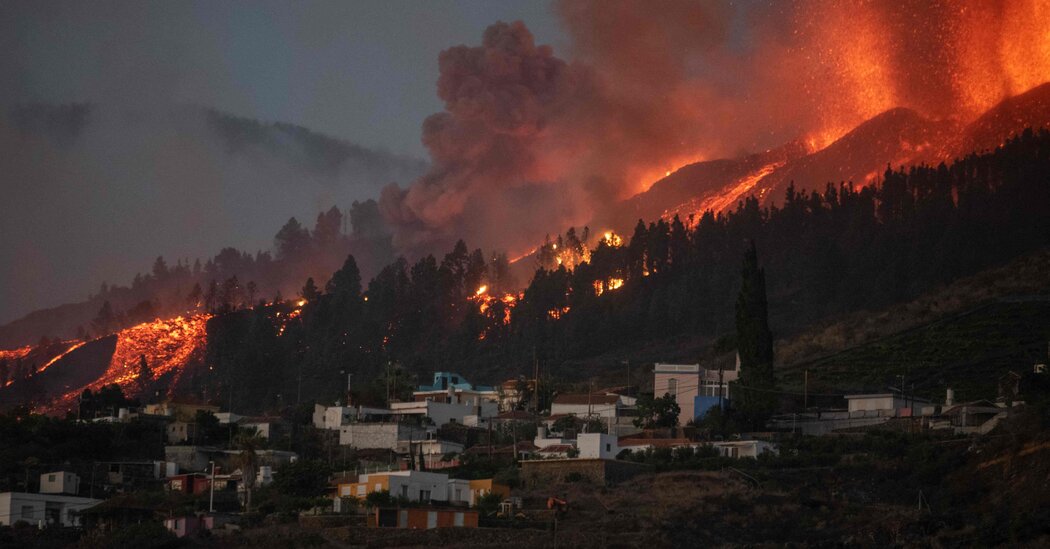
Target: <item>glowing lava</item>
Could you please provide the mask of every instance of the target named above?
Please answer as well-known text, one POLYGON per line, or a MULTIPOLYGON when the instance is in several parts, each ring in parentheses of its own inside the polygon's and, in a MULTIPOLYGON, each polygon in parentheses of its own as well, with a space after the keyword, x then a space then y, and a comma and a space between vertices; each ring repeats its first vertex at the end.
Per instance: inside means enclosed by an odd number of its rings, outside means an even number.
POLYGON ((106 385, 119 384, 130 397, 142 391, 140 380, 140 357, 144 357, 154 379, 169 375, 167 385, 174 388, 188 365, 196 361, 202 361, 206 343, 206 324, 211 315, 202 314, 193 316, 147 322, 122 330, 116 334, 117 342, 107 370, 97 379, 85 386, 66 393, 54 406, 59 409, 72 403, 85 388, 96 391, 106 385))

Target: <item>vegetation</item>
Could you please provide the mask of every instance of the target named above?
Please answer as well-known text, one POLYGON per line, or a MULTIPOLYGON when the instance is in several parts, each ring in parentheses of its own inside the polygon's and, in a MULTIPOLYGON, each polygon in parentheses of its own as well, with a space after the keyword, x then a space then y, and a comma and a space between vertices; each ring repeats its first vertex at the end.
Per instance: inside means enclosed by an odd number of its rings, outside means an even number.
MULTIPOLYGON (((287 305, 265 307, 213 319, 209 326, 209 362, 216 365, 211 384, 231 386, 225 379, 245 380, 236 399, 258 406, 290 401, 289 388, 295 388, 295 402, 304 398, 341 398, 346 364, 354 364, 355 399, 385 401, 366 380, 388 377, 389 363, 399 364, 399 381, 451 367, 470 377, 493 378, 533 370, 533 356, 546 372, 572 378, 586 373, 558 368, 577 359, 676 337, 707 338, 708 342, 729 334, 734 307, 730 298, 742 289, 739 272, 733 268, 746 238, 763 250, 762 269, 774 274, 766 281, 769 329, 787 334, 832 313, 883 306, 909 298, 942 283, 1050 244, 1050 188, 1042 174, 1050 170, 1050 132, 1026 132, 993 152, 965 157, 954 164, 886 171, 878 185, 858 189, 849 184, 829 185, 821 192, 800 193, 790 187, 781 207, 759 208, 757 200, 747 199, 727 215, 705 214, 688 225, 681 220, 640 223, 627 243, 604 237, 575 268, 541 266, 505 321, 506 304, 497 299, 483 311, 471 298, 483 283, 494 296, 506 287, 504 258, 488 259, 480 250, 470 251, 462 241, 440 260, 430 255, 412 264, 400 259, 386 267, 359 294, 357 262, 347 258, 320 295, 290 321, 277 320, 292 312, 287 305), (613 279, 624 281, 598 295, 595 283, 613 279)), ((294 254, 305 233, 293 227, 282 237, 283 255, 294 254)), ((761 348, 757 363, 768 363, 769 344, 754 340, 761 348)), ((767 338, 758 327, 752 337, 767 338)))

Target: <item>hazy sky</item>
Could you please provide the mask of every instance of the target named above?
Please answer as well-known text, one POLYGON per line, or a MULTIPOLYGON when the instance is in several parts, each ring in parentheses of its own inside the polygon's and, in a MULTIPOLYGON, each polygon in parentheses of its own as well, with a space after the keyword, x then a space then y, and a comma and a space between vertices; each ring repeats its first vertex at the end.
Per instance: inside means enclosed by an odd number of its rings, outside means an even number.
POLYGON ((153 101, 161 99, 204 105, 244 116, 291 122, 365 145, 425 157, 420 140, 420 122, 442 107, 435 94, 438 52, 452 45, 477 42, 484 29, 496 20, 524 20, 540 43, 562 44, 563 40, 547 1, 457 1, 440 0, 247 2, 125 1, 6 1, 0 4, 0 72, 0 98, 10 101, 153 101))
POLYGON ((310 227, 317 213, 334 205, 347 208, 352 200, 376 197, 380 186, 394 180, 408 185, 404 171, 368 172, 346 168, 335 174, 310 173, 287 161, 257 152, 229 158, 201 116, 176 105, 200 106, 260 120, 289 122, 367 147, 426 160, 420 140, 422 120, 443 107, 436 94, 439 52, 454 45, 478 43, 487 26, 498 20, 523 20, 542 42, 560 46, 565 40, 547 1, 333 1, 241 2, 4 0, 0 8, 0 115, 19 104, 88 102, 98 106, 88 126, 72 144, 25 138, 6 121, 0 128, 0 324, 36 309, 84 299, 103 282, 127 285, 136 272, 147 272, 155 256, 205 260, 227 245, 250 251, 270 249, 274 233, 293 214, 310 227))

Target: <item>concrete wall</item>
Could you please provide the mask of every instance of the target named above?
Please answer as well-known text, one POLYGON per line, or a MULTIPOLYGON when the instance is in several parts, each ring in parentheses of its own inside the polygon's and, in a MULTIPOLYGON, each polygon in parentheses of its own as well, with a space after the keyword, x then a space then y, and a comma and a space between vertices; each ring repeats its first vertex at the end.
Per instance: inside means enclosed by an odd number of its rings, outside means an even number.
POLYGON ((76 495, 79 490, 79 478, 76 474, 69 472, 60 472, 47 473, 40 475, 40 494, 64 494, 76 495))
POLYGON ((399 441, 425 439, 426 431, 421 428, 399 423, 355 423, 340 427, 339 444, 368 449, 386 449, 397 450, 399 441))
POLYGON ((699 365, 678 365, 657 363, 654 368, 654 396, 658 398, 668 393, 672 394, 680 408, 680 417, 683 423, 694 417, 694 398, 699 394, 700 374, 699 365), (671 384, 673 379, 677 388, 672 391, 671 384))
POLYGON ((526 460, 521 462, 522 479, 526 486, 533 488, 543 488, 553 484, 565 483, 576 476, 595 484, 601 485, 623 481, 649 469, 644 465, 626 461, 593 459, 552 459, 550 460, 526 460))
POLYGON ((582 433, 577 436, 577 447, 579 451, 579 458, 585 458, 615 459, 620 451, 617 437, 612 435, 599 433, 582 433))

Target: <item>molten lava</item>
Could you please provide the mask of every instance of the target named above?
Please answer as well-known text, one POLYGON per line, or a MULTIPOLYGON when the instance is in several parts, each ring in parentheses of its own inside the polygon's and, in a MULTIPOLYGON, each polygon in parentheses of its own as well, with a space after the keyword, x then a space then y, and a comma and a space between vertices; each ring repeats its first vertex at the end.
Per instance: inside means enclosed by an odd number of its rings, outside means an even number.
POLYGON ((140 380, 140 360, 144 357, 153 378, 166 377, 169 388, 176 386, 186 367, 192 363, 202 361, 206 343, 206 324, 211 315, 202 314, 193 316, 147 322, 122 330, 116 334, 117 342, 107 370, 98 378, 86 386, 67 392, 56 404, 57 409, 72 403, 85 388, 95 391, 106 385, 119 384, 130 397, 140 393, 146 380, 140 380))

